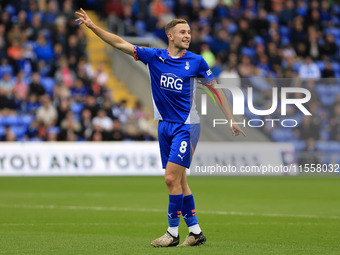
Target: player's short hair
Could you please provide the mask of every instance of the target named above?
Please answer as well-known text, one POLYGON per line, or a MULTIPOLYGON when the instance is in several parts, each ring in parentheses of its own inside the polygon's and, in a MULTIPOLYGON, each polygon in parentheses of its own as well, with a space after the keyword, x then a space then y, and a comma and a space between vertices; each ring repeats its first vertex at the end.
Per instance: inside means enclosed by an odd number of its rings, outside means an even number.
POLYGON ((188 24, 188 22, 184 19, 175 19, 171 21, 165 26, 165 31, 167 35, 169 31, 169 30, 174 27, 178 24, 188 24))

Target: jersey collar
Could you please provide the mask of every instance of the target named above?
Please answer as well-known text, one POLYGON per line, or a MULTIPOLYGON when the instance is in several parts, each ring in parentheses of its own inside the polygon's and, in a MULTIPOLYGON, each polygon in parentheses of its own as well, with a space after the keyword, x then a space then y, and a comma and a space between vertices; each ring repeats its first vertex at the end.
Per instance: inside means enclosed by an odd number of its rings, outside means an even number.
MULTIPOLYGON (((183 52, 178 58, 180 58, 184 56, 186 54, 187 50, 184 50, 183 52)), ((171 55, 169 51, 169 48, 167 48, 167 53, 172 59, 173 57, 171 55)), ((177 59, 177 58, 173 58, 175 59, 177 59)))

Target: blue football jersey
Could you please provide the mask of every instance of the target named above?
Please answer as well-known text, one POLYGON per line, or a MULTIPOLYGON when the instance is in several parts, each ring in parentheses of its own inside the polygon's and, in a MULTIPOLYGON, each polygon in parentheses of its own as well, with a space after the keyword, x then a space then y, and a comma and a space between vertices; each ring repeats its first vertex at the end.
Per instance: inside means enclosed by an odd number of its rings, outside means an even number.
POLYGON ((148 68, 150 76, 153 100, 154 102, 154 116, 156 120, 163 120, 171 122, 190 124, 199 123, 200 120, 196 108, 195 100, 196 82, 191 82, 191 78, 204 78, 206 84, 213 84, 215 81, 212 73, 208 65, 202 56, 193 53, 189 51, 185 51, 181 56, 176 58, 171 56, 167 49, 145 48, 134 46, 134 58, 143 62, 148 68))

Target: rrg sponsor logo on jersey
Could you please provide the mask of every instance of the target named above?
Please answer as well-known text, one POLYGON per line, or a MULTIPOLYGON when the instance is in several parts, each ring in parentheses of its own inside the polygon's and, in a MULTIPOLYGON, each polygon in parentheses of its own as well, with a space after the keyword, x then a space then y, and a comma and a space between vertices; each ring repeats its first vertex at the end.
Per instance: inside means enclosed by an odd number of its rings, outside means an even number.
POLYGON ((163 89, 169 90, 177 92, 182 92, 183 80, 182 78, 175 75, 176 74, 168 73, 163 73, 161 76, 160 83, 160 87, 163 89))

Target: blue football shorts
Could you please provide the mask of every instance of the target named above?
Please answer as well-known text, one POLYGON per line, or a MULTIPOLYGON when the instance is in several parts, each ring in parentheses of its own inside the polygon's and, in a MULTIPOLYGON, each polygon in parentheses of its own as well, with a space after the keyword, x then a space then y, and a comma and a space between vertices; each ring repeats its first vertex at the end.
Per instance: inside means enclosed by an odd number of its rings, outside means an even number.
POLYGON ((187 168, 189 168, 200 134, 200 124, 188 124, 171 122, 163 121, 159 121, 158 128, 158 134, 160 150, 161 157, 163 169, 165 169, 168 162, 176 163, 187 168))

